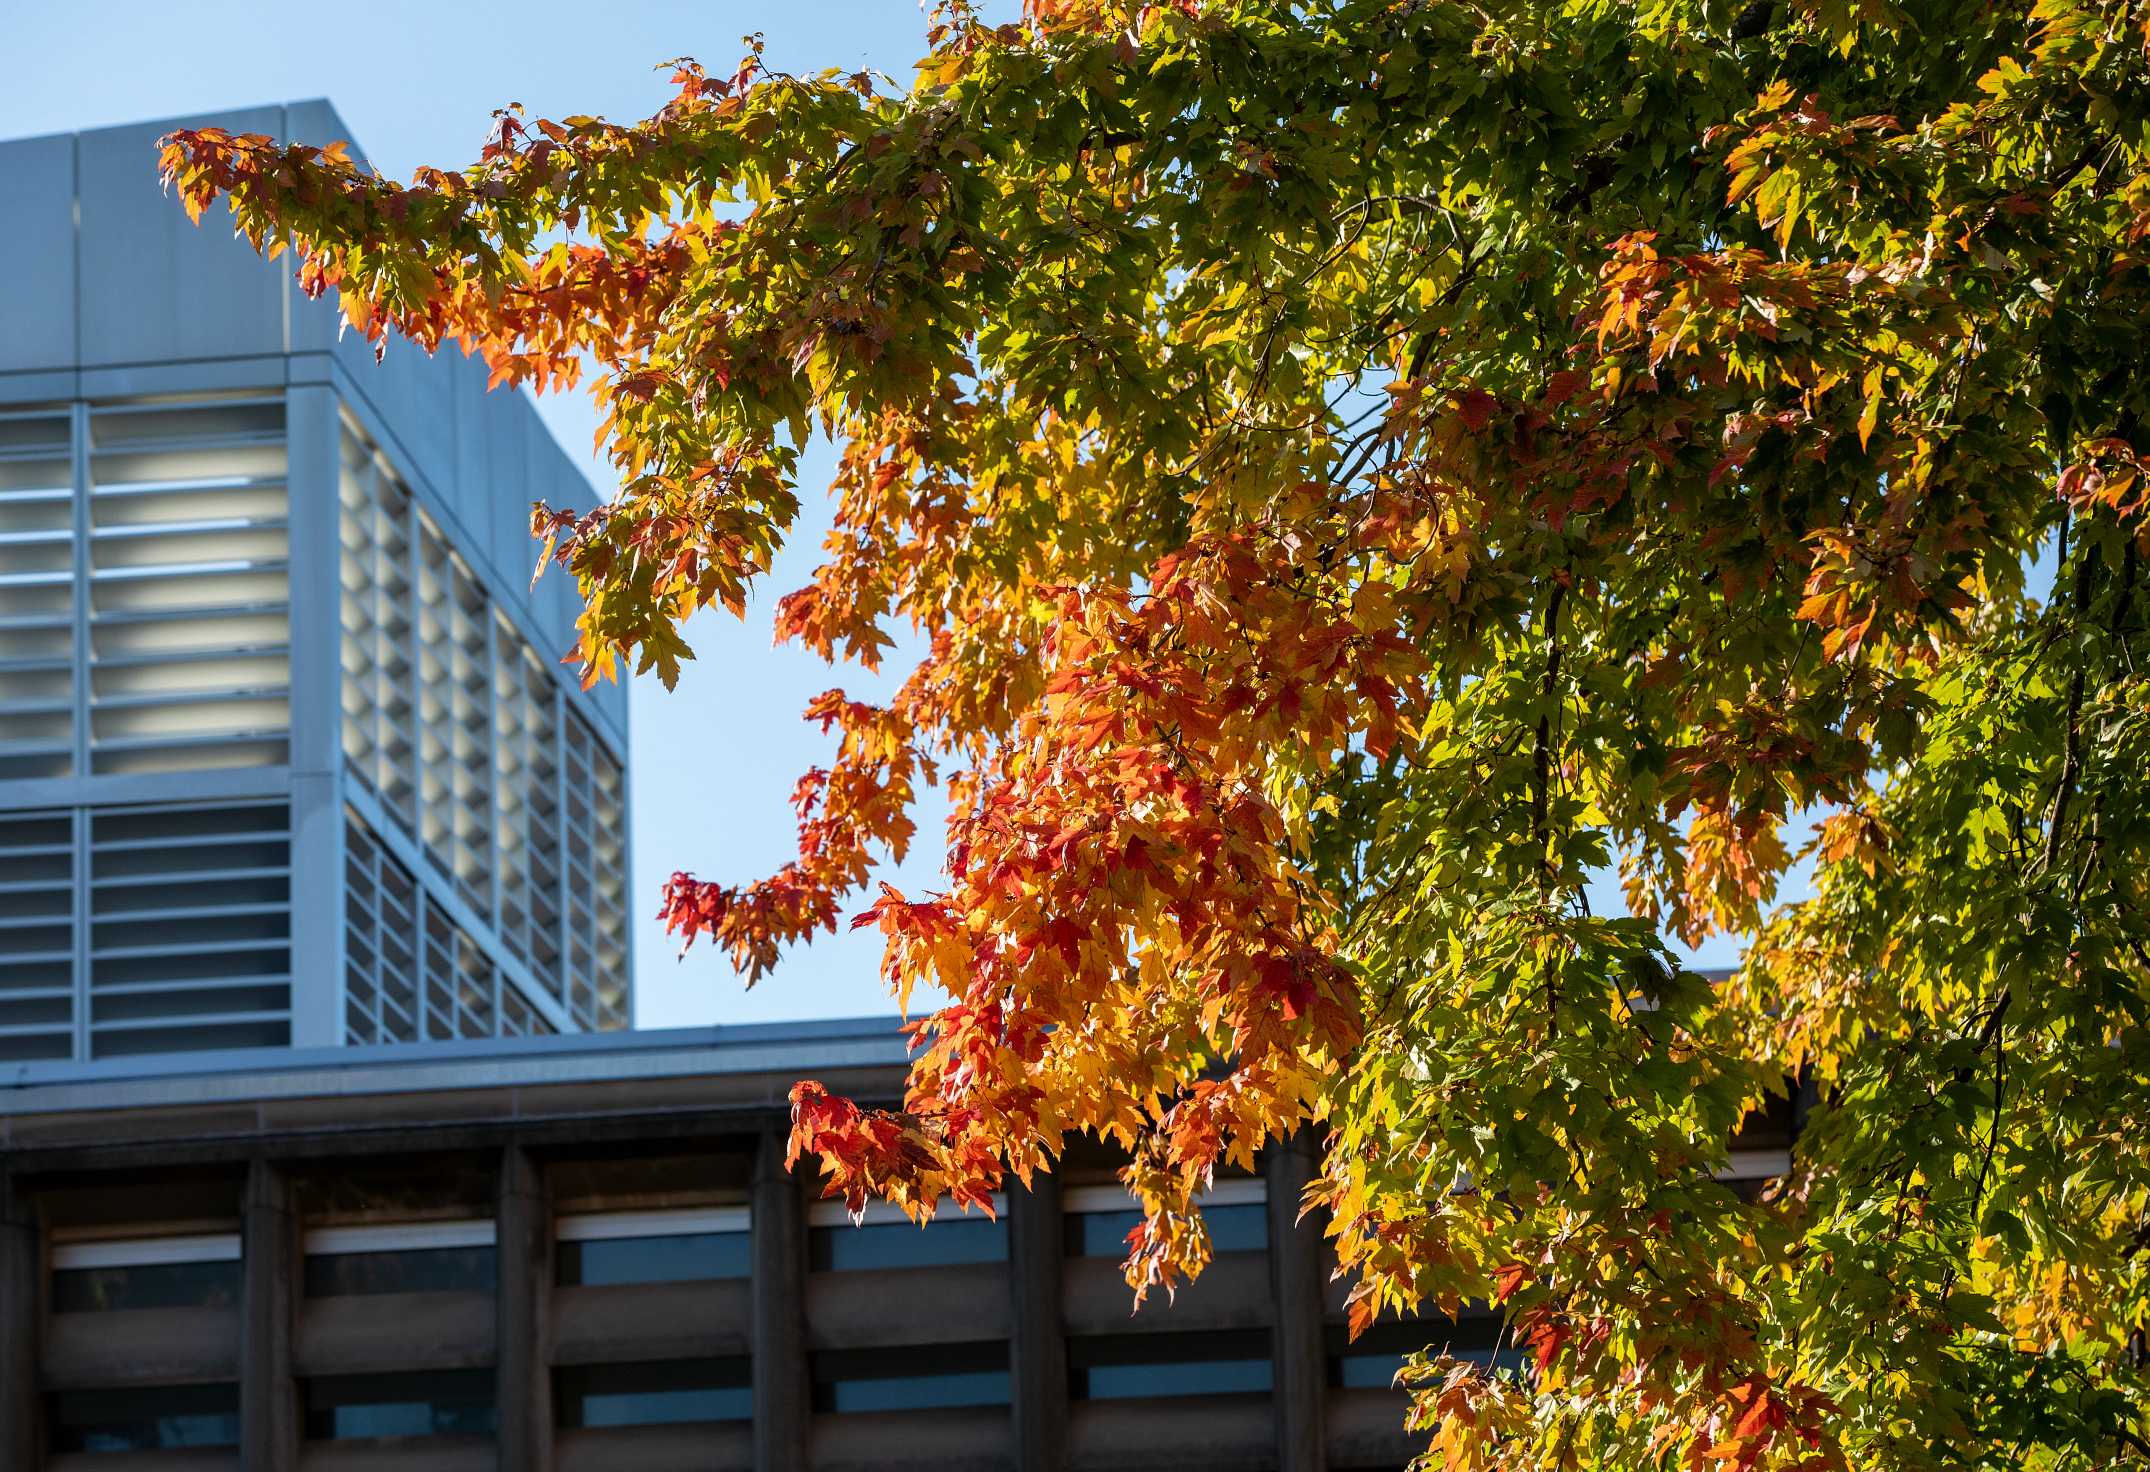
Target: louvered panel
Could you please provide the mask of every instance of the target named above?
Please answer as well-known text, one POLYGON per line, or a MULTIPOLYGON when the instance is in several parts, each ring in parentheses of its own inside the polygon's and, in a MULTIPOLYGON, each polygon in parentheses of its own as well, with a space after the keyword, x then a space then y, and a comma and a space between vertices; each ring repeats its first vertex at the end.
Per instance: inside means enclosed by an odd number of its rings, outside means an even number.
POLYGON ((556 682, 526 645, 520 663, 522 718, 530 737, 526 792, 529 868, 529 963, 535 977, 554 997, 564 1000, 561 951, 562 822, 560 809, 559 696, 556 682))
POLYGON ((593 736, 591 740, 593 857, 595 866, 594 948, 595 956, 596 1027, 607 1030, 623 1029, 631 1025, 628 968, 627 911, 628 856, 626 850, 625 779, 621 766, 593 736))
POLYGON ((135 773, 267 765, 287 761, 289 724, 288 547, 283 405, 278 399, 96 409, 90 417, 89 589, 91 766, 97 773, 135 773))
POLYGON ((592 808, 592 757, 595 741, 582 719, 570 710, 563 719, 562 826, 563 830, 566 994, 564 999, 579 1026, 594 1029, 597 1020, 596 875, 596 848, 592 808))
POLYGON ((371 452, 346 427, 341 438, 339 471, 340 683, 341 744, 348 771, 378 790, 380 754, 380 648, 374 474, 371 452))
POLYGON ((285 1045, 290 1039, 290 860, 288 807, 280 803, 100 809, 90 813, 89 975, 91 1056, 285 1045))
POLYGON ((493 707, 498 724, 493 751, 494 835, 499 892, 496 926, 509 953, 527 964, 531 961, 530 924, 529 768, 533 739, 522 689, 521 639, 505 621, 496 617, 493 627, 493 707))
POLYGON ((452 701, 453 729, 448 742, 453 761, 453 876, 464 901, 489 920, 493 914, 492 880, 493 840, 492 618, 482 586, 458 557, 451 559, 452 701))
POLYGON ((0 1061, 68 1058, 73 1049, 73 911, 74 851, 72 814, 64 812, 10 814, 0 820, 0 1061))
POLYGON ((71 415, 64 410, 0 416, 0 780, 68 775, 73 769, 75 688, 73 645, 76 616, 75 505, 71 415))
POLYGON ((408 493, 376 462, 375 499, 373 508, 377 626, 377 679, 375 691, 379 720, 379 761, 375 785, 388 809, 407 825, 415 823, 417 746, 413 686, 412 509, 408 493))
POLYGON ((346 1042, 361 1044, 416 1041, 420 1034, 411 938, 416 934, 418 898, 416 882, 359 817, 346 813, 346 1042))
POLYGON ((429 519, 421 513, 416 517, 418 552, 415 651, 419 697, 416 726, 418 735, 417 792, 418 837, 432 863, 444 873, 453 873, 453 740, 454 720, 452 576, 446 544, 429 519))

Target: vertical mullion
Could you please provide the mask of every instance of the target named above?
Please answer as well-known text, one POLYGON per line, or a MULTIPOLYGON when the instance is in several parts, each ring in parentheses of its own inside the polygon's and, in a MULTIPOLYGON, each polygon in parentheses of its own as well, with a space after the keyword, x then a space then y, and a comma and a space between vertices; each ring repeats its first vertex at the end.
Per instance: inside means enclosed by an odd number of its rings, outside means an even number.
POLYGON ((91 810, 78 807, 69 810, 70 826, 69 870, 71 885, 71 954, 70 971, 73 996, 73 1028, 72 1055, 77 1061, 90 1059, 91 1027, 90 899, 93 880, 90 840, 91 810))
MULTIPOLYGON (((91 652, 90 633, 91 501, 88 404, 79 400, 70 406, 70 433, 73 530, 71 609, 71 772, 78 783, 89 776, 91 652)), ((90 883, 87 810, 70 809, 71 949, 70 975, 73 994, 72 1056, 79 1061, 90 1058, 90 999, 88 905, 90 883)))
POLYGON ((73 676, 71 683, 71 772, 78 780, 89 775, 90 634, 91 500, 88 404, 78 401, 71 405, 70 434, 73 546, 70 611, 73 676))

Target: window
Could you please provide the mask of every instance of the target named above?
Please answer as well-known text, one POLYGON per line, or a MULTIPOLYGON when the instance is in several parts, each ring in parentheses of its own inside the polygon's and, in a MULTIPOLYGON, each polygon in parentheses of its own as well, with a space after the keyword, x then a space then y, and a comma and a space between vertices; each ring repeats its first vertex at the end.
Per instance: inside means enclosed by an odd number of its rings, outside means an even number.
POLYGON ((1422 1349, 1443 1350, 1461 1360, 1493 1368, 1515 1369, 1526 1359, 1522 1352, 1501 1342, 1502 1323, 1495 1315, 1471 1312, 1454 1321, 1438 1316, 1423 1319, 1391 1320, 1372 1325, 1354 1342, 1340 1326, 1329 1330, 1327 1347, 1330 1382, 1343 1388, 1390 1389, 1407 1356, 1422 1349))
POLYGON ((324 1228, 306 1233, 305 1296, 316 1298, 365 1295, 442 1292, 494 1292, 496 1280, 495 1226, 490 1220, 324 1228))
POLYGON ((497 1429, 493 1373, 485 1370, 329 1377, 306 1383, 306 1436, 313 1440, 334 1440, 491 1434, 497 1429))
POLYGON ((59 1243, 52 1250, 51 1307, 57 1314, 193 1307, 232 1307, 240 1294, 240 1241, 236 1233, 179 1237, 59 1243))
POLYGON ((946 1211, 922 1226, 913 1223, 897 1208, 881 1202, 869 1202, 862 1223, 855 1226, 841 1201, 818 1201, 810 1208, 810 1264, 815 1271, 835 1271, 942 1266, 1007 1261, 1008 1249, 1004 1199, 995 1197, 996 1218, 975 1210, 965 1213, 946 1211))
POLYGON ((1271 1352, 1267 1330, 1195 1334, 1154 1334, 1072 1339, 1068 1344, 1073 1395, 1086 1399, 1124 1399, 1269 1392, 1272 1384, 1271 1352))
POLYGON ((557 1222, 556 1279, 563 1286, 604 1286, 749 1277, 751 1256, 748 1210, 744 1207, 565 1216, 557 1222))
MULTIPOLYGON (((1066 1215, 1065 1245, 1068 1256, 1125 1258, 1128 1234, 1143 1219, 1140 1211, 1129 1206, 1130 1195, 1119 1186, 1071 1187, 1062 1196, 1066 1215)), ((1266 1184, 1260 1179, 1235 1178, 1219 1181, 1201 1199, 1202 1216, 1210 1233, 1213 1253, 1267 1250, 1266 1184)))
POLYGON ((710 1359, 584 1366, 556 1371, 556 1400, 561 1426, 572 1428, 743 1421, 752 1415, 750 1362, 744 1359, 710 1359))
POLYGON ((1010 1402, 1007 1345, 995 1343, 827 1352, 811 1357, 815 1410, 834 1413, 1004 1405, 1010 1402))
POLYGON ((48 1408, 52 1451, 62 1453, 93 1453, 231 1447, 239 1443, 239 1414, 237 1385, 215 1385, 62 1392, 49 1397, 48 1408))

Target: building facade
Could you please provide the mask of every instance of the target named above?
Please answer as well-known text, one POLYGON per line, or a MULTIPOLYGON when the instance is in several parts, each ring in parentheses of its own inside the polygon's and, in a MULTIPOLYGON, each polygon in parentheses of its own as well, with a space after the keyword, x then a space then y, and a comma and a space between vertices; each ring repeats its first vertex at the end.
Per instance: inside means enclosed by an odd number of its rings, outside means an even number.
POLYGON ((328 1050, 282 1056, 241 1071, 180 1055, 81 1066, 77 1079, 6 1089, 0 1117, 0 1466, 62 1472, 655 1472, 759 1468, 766 1472, 1217 1469, 1256 1472, 1402 1468, 1414 1450, 1391 1379, 1404 1350, 1435 1342, 1486 1359, 1502 1353, 1495 1318, 1389 1325, 1351 1345, 1318 1222, 1296 1216, 1311 1153, 1276 1148, 1255 1175, 1219 1182, 1207 1206, 1218 1255, 1198 1282, 1135 1313, 1118 1267, 1133 1214, 1107 1155, 1076 1150, 1056 1178, 1007 1194, 996 1217, 949 1215, 921 1229, 871 1210, 860 1227, 782 1162, 787 1088, 804 1075, 872 1101, 898 1097, 905 1065, 901 1036, 881 1020, 328 1050))
POLYGON ((488 393, 482 365, 393 343, 384 362, 338 329, 334 302, 305 300, 283 262, 264 262, 209 214, 198 229, 156 183, 156 139, 184 122, 328 142, 349 134, 325 102, 0 143, 0 187, 11 204, 0 252, 0 1067, 31 1078, 81 1062, 154 1054, 518 1035, 624 1027, 631 1018, 624 688, 584 691, 559 657, 572 645, 576 590, 557 572, 532 584, 531 502, 586 509, 594 496, 519 393, 488 393))

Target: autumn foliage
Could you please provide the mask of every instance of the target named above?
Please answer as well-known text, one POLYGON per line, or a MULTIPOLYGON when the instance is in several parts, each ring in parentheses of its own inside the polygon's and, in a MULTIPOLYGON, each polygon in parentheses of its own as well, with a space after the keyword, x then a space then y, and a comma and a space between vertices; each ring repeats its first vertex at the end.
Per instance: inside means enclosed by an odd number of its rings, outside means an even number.
POLYGON ((501 384, 591 385, 623 490, 583 519, 538 512, 537 531, 583 586, 586 668, 678 670, 681 620, 709 603, 739 607, 796 515, 798 449, 816 432, 841 443, 825 562, 779 609, 779 637, 873 666, 908 626, 928 652, 886 703, 818 699, 838 755, 800 780, 797 859, 756 884, 670 880, 665 915, 758 977, 792 944, 846 923, 878 926, 895 994, 929 983, 954 999, 917 1020, 908 1108, 884 1113, 800 1084, 793 1140, 853 1203, 980 1204, 1088 1131, 1124 1144, 1145 1220, 1130 1240, 1129 1282, 1168 1290, 1208 1260, 1198 1198, 1215 1173, 1302 1126, 1326 1141, 1314 1189, 1363 1324, 1495 1304, 1516 1363, 1426 1359, 1411 1372, 1432 1464, 1451 1469, 2098 1468, 2150 1458, 2144 1368, 2150 1283, 2150 672, 2144 669, 2150 202, 2150 14, 2122 0, 1664 0, 1651 4, 1033 0, 1017 25, 943 6, 914 80, 677 67, 673 100, 639 125, 504 114, 477 164, 393 182, 331 150, 200 129, 166 141, 164 172, 195 215, 221 197, 257 246, 295 249, 308 290, 336 289, 357 331, 482 354, 501 384), (954 793, 944 886, 927 896, 862 892, 929 781, 954 793), (1754 1201, 1718 1181, 1736 1130, 1799 1079, 1805 1120, 1788 1174, 1754 1201), (1726 932, 1745 942, 1737 974, 1708 982, 1666 948, 1726 932))

